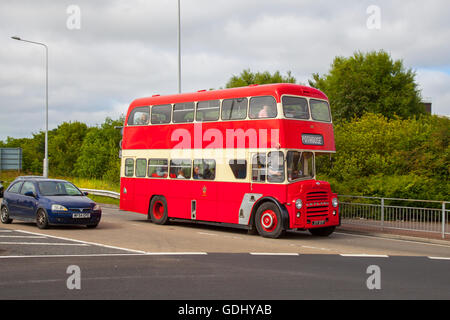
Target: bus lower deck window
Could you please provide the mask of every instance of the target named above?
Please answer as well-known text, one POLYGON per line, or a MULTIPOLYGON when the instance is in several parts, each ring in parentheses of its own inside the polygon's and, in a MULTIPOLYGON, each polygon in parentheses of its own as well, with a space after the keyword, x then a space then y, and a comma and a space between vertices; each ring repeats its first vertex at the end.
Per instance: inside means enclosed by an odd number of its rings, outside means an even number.
POLYGON ((187 159, 175 159, 170 161, 170 176, 171 178, 182 179, 190 179, 191 175, 191 160, 187 159))
POLYGON ((134 173, 134 159, 129 158, 125 160, 125 176, 128 177, 133 177, 134 173))
POLYGON ((148 162, 148 176, 154 178, 167 178, 168 174, 168 160, 166 159, 150 159, 148 162))
POLYGON ((194 160, 193 169, 193 179, 208 180, 214 180, 215 178, 216 163, 215 160, 212 160, 200 159, 198 160, 194 160))

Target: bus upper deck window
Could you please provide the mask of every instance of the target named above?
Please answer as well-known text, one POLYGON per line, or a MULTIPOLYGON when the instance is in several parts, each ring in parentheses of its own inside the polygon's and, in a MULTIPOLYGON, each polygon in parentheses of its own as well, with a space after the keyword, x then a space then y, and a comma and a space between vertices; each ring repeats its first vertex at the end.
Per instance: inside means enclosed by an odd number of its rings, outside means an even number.
POLYGON ((174 105, 173 112, 173 122, 176 123, 180 123, 193 122, 194 118, 194 103, 192 102, 188 102, 186 103, 178 103, 174 105))
POLYGON ((331 122, 331 119, 329 105, 326 101, 316 100, 312 99, 310 100, 311 114, 313 119, 319 121, 331 122))
POLYGON ((151 123, 154 124, 161 124, 170 123, 171 121, 171 117, 172 107, 169 103, 169 105, 157 105, 152 107, 151 123))
POLYGON ((266 118, 275 118, 277 115, 277 106, 275 98, 271 96, 266 96, 262 97, 254 97, 250 99, 250 103, 249 116, 251 119, 266 118))
POLYGON ((288 96, 283 96, 282 100, 284 116, 287 118, 300 119, 309 119, 309 113, 307 100, 304 98, 288 96))
POLYGON ((247 115, 248 99, 246 98, 237 98, 233 99, 229 99, 223 100, 222 105, 222 120, 230 120, 245 119, 247 115))
POLYGON ((210 101, 201 101, 197 103, 197 107, 196 120, 199 121, 216 121, 219 119, 220 109, 220 100, 214 100, 210 101))
POLYGON ((130 125, 146 125, 149 123, 149 119, 150 109, 147 105, 146 107, 138 107, 132 110, 129 116, 127 124, 130 125))

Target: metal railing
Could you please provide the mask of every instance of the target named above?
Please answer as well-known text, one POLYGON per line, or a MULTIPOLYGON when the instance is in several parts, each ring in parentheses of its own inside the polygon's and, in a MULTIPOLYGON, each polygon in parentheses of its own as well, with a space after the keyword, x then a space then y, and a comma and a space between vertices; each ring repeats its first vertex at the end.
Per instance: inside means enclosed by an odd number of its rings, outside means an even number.
POLYGON ((440 201, 392 198, 368 197, 361 196, 339 195, 339 205, 342 222, 346 224, 374 227, 381 229, 396 229, 423 232, 436 233, 440 233, 443 239, 450 234, 450 211, 446 207, 450 202, 446 201, 440 201))
MULTIPOLYGON (((375 227, 381 229, 394 229, 434 233, 440 233, 443 239, 450 234, 450 210, 446 208, 450 202, 446 201, 421 200, 411 199, 387 198, 343 195, 339 195, 339 206, 341 218, 343 223, 359 226, 364 226, 375 227)), ((120 193, 105 190, 85 189, 79 189, 85 192, 95 195, 120 199, 120 193)))
POLYGON ((100 196, 109 197, 117 199, 120 199, 120 193, 114 192, 113 191, 101 190, 90 189, 80 188, 80 190, 84 192, 88 192, 90 194, 100 196))

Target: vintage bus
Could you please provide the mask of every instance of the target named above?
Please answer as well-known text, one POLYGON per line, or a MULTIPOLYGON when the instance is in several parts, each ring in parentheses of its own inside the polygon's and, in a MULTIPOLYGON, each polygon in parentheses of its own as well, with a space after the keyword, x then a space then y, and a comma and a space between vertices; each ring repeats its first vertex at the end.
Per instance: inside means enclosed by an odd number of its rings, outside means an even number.
POLYGON ((264 237, 277 238, 287 230, 308 230, 314 235, 329 236, 340 223, 337 195, 331 192, 330 183, 316 180, 315 160, 318 155, 336 153, 331 113, 327 97, 319 90, 295 84, 272 84, 268 85, 253 85, 246 87, 163 96, 158 95, 133 101, 129 107, 123 129, 121 175, 120 209, 144 214, 156 224, 163 224, 175 219, 218 224, 256 230, 264 237))

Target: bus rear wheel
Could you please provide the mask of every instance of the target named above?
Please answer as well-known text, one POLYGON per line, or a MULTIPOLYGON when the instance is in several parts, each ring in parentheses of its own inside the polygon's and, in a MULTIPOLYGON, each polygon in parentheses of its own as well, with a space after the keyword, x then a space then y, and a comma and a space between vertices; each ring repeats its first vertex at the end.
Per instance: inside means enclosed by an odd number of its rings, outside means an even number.
POLYGON ((162 196, 155 196, 151 201, 149 211, 149 217, 151 221, 157 224, 162 225, 166 224, 168 221, 168 212, 167 203, 166 199, 162 196))
POLYGON ((256 229, 261 236, 269 238, 279 238, 284 232, 281 213, 278 207, 274 203, 270 202, 266 202, 261 205, 256 211, 255 220, 256 229))

